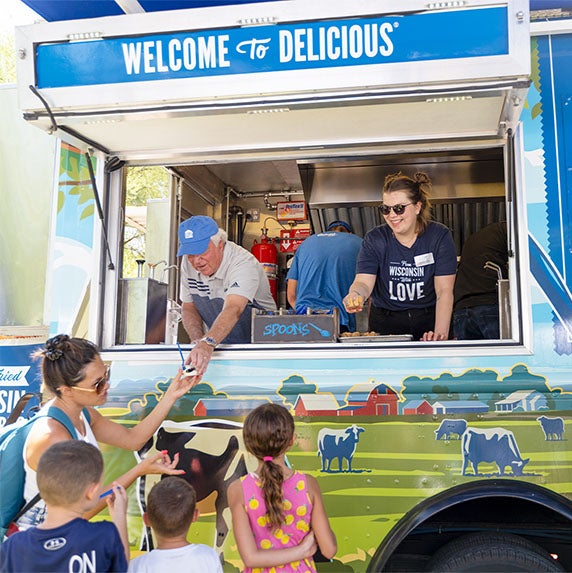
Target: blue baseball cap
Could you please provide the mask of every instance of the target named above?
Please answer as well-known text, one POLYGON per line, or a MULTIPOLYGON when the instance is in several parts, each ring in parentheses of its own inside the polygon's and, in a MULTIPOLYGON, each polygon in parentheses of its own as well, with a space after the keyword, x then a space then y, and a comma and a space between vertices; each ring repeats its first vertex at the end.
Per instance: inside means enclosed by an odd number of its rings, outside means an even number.
POLYGON ((217 224, 211 217, 198 215, 191 217, 180 224, 178 232, 179 240, 179 248, 177 256, 188 255, 199 255, 205 252, 208 248, 211 237, 217 233, 219 228, 217 224))
POLYGON ((348 233, 352 233, 353 232, 351 227, 347 222, 339 220, 331 222, 328 226, 326 230, 329 231, 334 228, 340 226, 346 229, 348 233))

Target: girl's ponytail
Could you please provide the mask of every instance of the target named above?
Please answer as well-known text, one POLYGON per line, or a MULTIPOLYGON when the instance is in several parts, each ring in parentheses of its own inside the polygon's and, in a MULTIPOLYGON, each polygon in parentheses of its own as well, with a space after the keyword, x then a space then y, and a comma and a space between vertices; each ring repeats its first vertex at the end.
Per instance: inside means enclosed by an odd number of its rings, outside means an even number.
POLYGON ((283 506, 282 485, 284 480, 282 471, 280 467, 272 461, 265 461, 259 473, 261 484, 267 511, 268 524, 274 527, 279 527, 284 522, 283 506))
POLYGON ((285 407, 275 404, 268 403, 258 407, 249 414, 244 422, 243 431, 244 442, 247 450, 263 463, 259 472, 259 476, 266 506, 268 523, 275 527, 279 527, 284 521, 282 487, 284 479, 282 471, 279 465, 273 462, 273 458, 283 455, 292 444, 294 433, 294 421, 292 415, 285 407))

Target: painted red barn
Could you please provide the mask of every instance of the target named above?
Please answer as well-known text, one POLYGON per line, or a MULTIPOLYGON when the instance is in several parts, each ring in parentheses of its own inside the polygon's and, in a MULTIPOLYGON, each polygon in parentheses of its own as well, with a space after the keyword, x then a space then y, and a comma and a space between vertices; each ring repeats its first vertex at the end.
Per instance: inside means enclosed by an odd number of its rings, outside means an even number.
POLYGON ((248 415, 253 409, 261 405, 270 402, 265 399, 253 399, 249 400, 241 399, 217 398, 207 398, 198 400, 193 410, 193 415, 198 417, 211 416, 232 416, 236 417, 248 415))
POLYGON ((402 415, 428 414, 433 414, 433 409, 431 405, 428 401, 423 399, 424 400, 415 400, 409 401, 403 406, 402 411, 402 415))
POLYGON ((329 393, 318 393, 314 394, 299 394, 294 406, 294 412, 296 416, 335 416, 339 408, 339 404, 333 395, 329 393))
POLYGON ((338 416, 373 416, 398 415, 398 395, 392 388, 385 384, 361 383, 351 387, 346 396, 346 406, 338 410, 338 416))

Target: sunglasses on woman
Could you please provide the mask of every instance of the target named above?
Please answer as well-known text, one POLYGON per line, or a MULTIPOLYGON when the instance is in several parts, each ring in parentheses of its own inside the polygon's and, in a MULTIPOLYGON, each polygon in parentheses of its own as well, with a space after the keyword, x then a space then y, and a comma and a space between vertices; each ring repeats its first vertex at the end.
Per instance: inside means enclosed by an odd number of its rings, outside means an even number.
POLYGON ((110 366, 107 364, 105 374, 99 378, 93 383, 91 388, 85 388, 77 386, 73 386, 72 388, 75 389, 88 392, 94 392, 97 394, 101 394, 105 386, 108 382, 110 377, 110 366))
POLYGON ((403 214, 407 206, 414 204, 412 203, 407 203, 405 204, 398 204, 391 206, 382 204, 380 207, 381 212, 385 216, 389 215, 392 209, 397 216, 403 214))

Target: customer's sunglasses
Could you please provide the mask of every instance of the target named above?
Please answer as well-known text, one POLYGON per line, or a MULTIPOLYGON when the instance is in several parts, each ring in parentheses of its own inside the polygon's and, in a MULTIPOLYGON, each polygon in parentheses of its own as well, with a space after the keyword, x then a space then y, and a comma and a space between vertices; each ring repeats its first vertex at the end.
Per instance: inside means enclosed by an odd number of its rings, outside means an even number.
POLYGON ((407 206, 414 204, 412 203, 407 203, 405 204, 398 204, 391 206, 383 204, 380 207, 381 213, 385 216, 389 215, 392 209, 396 215, 400 215, 404 213, 407 206))
POLYGON ((107 365, 105 374, 101 377, 95 380, 91 388, 85 388, 77 386, 72 386, 73 389, 75 389, 87 392, 94 392, 97 394, 101 394, 105 386, 108 382, 110 377, 110 367, 111 366, 107 365))

